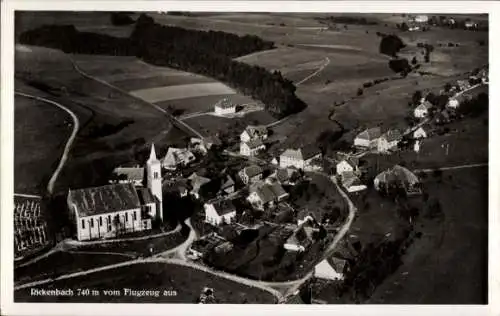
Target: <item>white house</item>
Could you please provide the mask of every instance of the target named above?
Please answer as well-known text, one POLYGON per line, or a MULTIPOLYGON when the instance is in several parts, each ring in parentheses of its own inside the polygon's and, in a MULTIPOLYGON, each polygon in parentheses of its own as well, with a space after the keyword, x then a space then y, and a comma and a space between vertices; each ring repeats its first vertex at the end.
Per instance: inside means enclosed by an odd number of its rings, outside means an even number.
POLYGON ((243 183, 246 184, 253 183, 261 180, 263 171, 259 166, 255 165, 250 165, 241 170, 238 174, 243 183))
POLYGON ((145 170, 143 167, 118 167, 113 170, 113 175, 117 180, 113 179, 108 182, 112 183, 131 183, 137 186, 142 186, 144 178, 145 170))
POLYGON ((358 159, 353 157, 352 157, 341 160, 336 166, 336 175, 340 175, 345 172, 358 172, 358 159))
POLYGON ((219 226, 223 223, 229 224, 229 223, 233 222, 236 216, 236 210, 232 202, 228 200, 222 200, 217 202, 211 203, 204 203, 205 217, 205 222, 215 226, 219 226))
POLYGON ((414 22, 419 23, 423 23, 421 24, 428 23, 429 19, 430 18, 426 15, 418 15, 414 18, 414 22))
POLYGON ((465 26, 467 29, 476 28, 477 28, 477 23, 476 23, 472 21, 469 20, 465 22, 465 26))
POLYGON ((264 140, 268 138, 268 131, 266 127, 264 126, 257 126, 249 125, 245 129, 240 136, 240 141, 243 142, 249 142, 250 140, 257 139, 264 140))
POLYGON ((368 148, 377 147, 378 141, 381 135, 381 131, 380 127, 375 127, 366 130, 358 134, 354 140, 354 146, 368 148))
POLYGON ((423 118, 428 116, 429 112, 429 110, 434 106, 428 101, 424 101, 424 102, 418 105, 414 110, 414 116, 417 118, 423 118))
POLYGON ((151 229, 151 224, 153 219, 163 220, 161 173, 160 161, 156 157, 154 144, 151 148, 151 153, 146 166, 147 188, 136 188, 131 182, 106 185, 104 186, 70 190, 67 197, 67 203, 70 214, 75 226, 77 240, 85 240, 114 237, 126 233, 151 229))
POLYGON ((283 152, 280 156, 279 162, 280 168, 285 168, 294 167, 298 169, 307 170, 311 170, 320 168, 319 161, 322 157, 321 151, 315 146, 311 145, 307 145, 299 149, 288 149, 283 152))
POLYGON ((235 113, 236 111, 236 105, 231 102, 226 98, 224 98, 215 104, 214 108, 215 114, 223 115, 228 114, 235 113))
POLYGON ((418 129, 413 132, 413 138, 416 139, 420 139, 425 138, 427 137, 427 133, 425 131, 422 127, 419 127, 418 129))
POLYGON ((265 146, 260 139, 253 139, 247 142, 241 142, 240 145, 240 154, 246 156, 255 156, 266 148, 265 146))
POLYGON ((380 152, 387 152, 396 149, 399 141, 401 137, 401 134, 399 130, 393 129, 395 130, 390 130, 388 131, 380 137, 377 146, 377 150, 380 152))
POLYGON ((162 161, 162 167, 166 169, 173 170, 180 166, 186 166, 192 162, 196 159, 193 153, 187 149, 183 148, 179 148, 169 147, 166 155, 162 161))
POLYGON ((291 251, 298 252, 302 252, 309 248, 313 244, 314 240, 313 234, 320 231, 318 227, 311 227, 309 224, 309 220, 300 225, 286 241, 283 246, 286 250, 291 251))
POLYGON ((446 105, 446 107, 454 109, 458 108, 459 104, 459 101, 455 98, 451 98, 453 99, 450 99, 446 105))

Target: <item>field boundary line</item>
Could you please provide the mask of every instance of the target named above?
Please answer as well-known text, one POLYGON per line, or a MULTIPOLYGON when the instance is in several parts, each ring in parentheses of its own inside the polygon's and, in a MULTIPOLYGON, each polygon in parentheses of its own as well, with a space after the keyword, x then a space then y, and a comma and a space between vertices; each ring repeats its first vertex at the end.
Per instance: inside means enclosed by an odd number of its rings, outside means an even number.
POLYGON ((72 118, 74 122, 72 132, 66 143, 64 150, 57 167, 49 181, 47 188, 48 193, 52 194, 55 182, 57 178, 68 158, 69 152, 79 129, 80 123, 78 117, 69 109, 57 102, 41 97, 32 95, 17 91, 14 91, 15 95, 17 95, 25 97, 54 105, 68 113, 72 118))
POLYGON ((296 87, 302 84, 318 74, 326 67, 330 64, 330 60, 328 56, 327 58, 326 56, 324 64, 314 72, 301 80, 295 84, 296 87))

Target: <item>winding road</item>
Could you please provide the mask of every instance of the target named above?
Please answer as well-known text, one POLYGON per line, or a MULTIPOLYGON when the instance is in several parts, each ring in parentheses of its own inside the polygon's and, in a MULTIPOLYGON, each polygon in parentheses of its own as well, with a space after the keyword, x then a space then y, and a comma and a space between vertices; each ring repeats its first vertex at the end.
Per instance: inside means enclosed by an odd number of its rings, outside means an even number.
POLYGON ((48 193, 52 195, 55 182, 68 158, 69 152, 79 129, 80 123, 78 117, 70 110, 61 104, 51 100, 41 97, 21 92, 15 91, 15 95, 17 95, 32 99, 53 105, 54 105, 68 113, 72 118, 74 123, 72 132, 66 143, 64 150, 58 165, 48 183, 47 188, 48 193))

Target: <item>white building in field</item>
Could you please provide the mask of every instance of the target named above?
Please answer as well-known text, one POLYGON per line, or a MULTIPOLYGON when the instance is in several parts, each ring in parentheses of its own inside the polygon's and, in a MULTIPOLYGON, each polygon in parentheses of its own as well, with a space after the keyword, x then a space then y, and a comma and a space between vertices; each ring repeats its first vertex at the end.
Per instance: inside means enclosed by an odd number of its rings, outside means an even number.
POLYGON ((457 99, 453 98, 454 99, 450 99, 446 105, 446 107, 450 108, 455 109, 459 107, 459 101, 457 99))
POLYGON ((336 175, 340 175, 345 172, 353 172, 357 173, 359 171, 358 167, 358 163, 359 163, 358 159, 354 157, 350 157, 340 161, 336 166, 336 175))
POLYGON ((147 177, 147 188, 136 187, 131 183, 121 183, 89 188, 70 190, 67 197, 67 204, 76 229, 76 239, 81 240, 86 240, 115 237, 121 234, 151 229, 152 221, 156 219, 163 220, 161 170, 160 161, 157 159, 153 144, 151 153, 146 165, 147 177))
POLYGON ((240 154, 246 156, 256 156, 266 148, 265 146, 260 139, 253 139, 247 142, 241 142, 240 145, 240 154))
POLYGON ((224 223, 228 224, 233 222, 236 216, 236 209, 233 204, 230 200, 222 200, 217 202, 211 203, 204 203, 205 217, 205 222, 215 226, 218 226, 224 223))
POLYGON ((215 114, 223 115, 227 114, 231 114, 236 112, 236 105, 231 102, 230 101, 229 99, 225 98, 216 103, 214 107, 215 114))
POLYGON ((298 149, 288 149, 283 152, 280 156, 279 162, 280 168, 285 168, 294 167, 298 169, 306 170, 310 170, 321 169, 320 165, 322 157, 321 151, 316 146, 308 145, 298 149))
POLYGON ((414 116, 417 118, 423 118, 428 117, 430 109, 434 106, 428 101, 424 101, 424 102, 418 105, 414 110, 414 116))
POLYGON ((325 259, 315 266, 314 271, 314 277, 321 279, 332 280, 343 280, 346 270, 347 272, 348 265, 347 260, 334 257, 330 257, 332 258, 325 259))

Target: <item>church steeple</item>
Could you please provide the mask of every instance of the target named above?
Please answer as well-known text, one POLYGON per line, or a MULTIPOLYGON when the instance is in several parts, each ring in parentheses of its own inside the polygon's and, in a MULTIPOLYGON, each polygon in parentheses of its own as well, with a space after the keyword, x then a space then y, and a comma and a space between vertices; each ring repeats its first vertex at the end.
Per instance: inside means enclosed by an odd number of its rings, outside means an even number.
POLYGON ((152 144, 149 158, 146 164, 147 182, 147 186, 150 191, 155 198, 156 202, 156 209, 155 216, 163 220, 162 189, 161 163, 157 158, 154 144, 152 144))
POLYGON ((148 162, 158 161, 157 160, 155 149, 154 142, 151 147, 151 150, 150 155, 148 159, 148 162))

